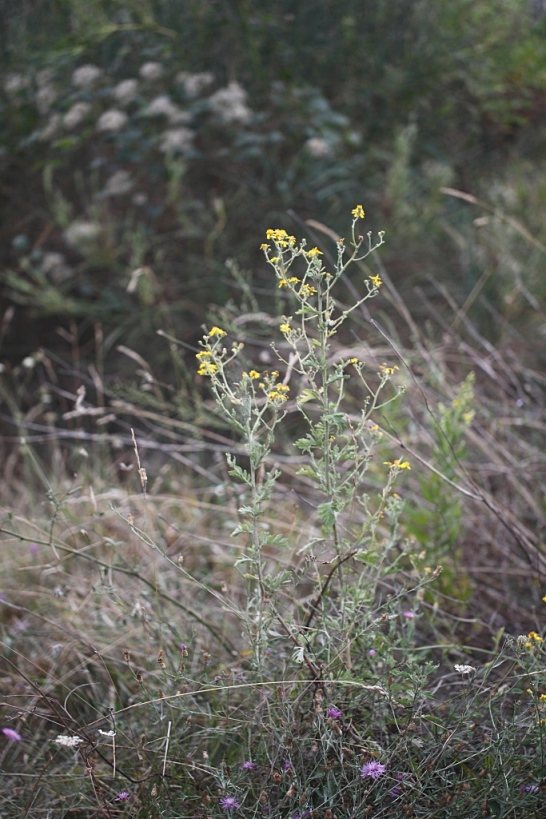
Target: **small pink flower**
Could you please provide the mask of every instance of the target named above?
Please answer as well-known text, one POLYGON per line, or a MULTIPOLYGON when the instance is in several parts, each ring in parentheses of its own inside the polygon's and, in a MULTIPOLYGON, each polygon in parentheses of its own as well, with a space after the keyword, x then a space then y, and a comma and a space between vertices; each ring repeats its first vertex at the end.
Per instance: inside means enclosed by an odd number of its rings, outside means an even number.
POLYGON ((242 771, 243 770, 254 770, 256 766, 252 761, 245 761, 241 766, 242 771))
POLYGON ((18 732, 8 727, 5 727, 1 729, 6 738, 12 741, 21 741, 22 737, 18 732))
POLYGON ((360 770, 360 774, 362 778, 370 777, 372 779, 376 780, 382 775, 383 775, 386 769, 386 766, 378 762, 373 761, 363 764, 360 770))
POLYGON ((342 717, 342 711, 338 709, 335 707, 331 707, 328 711, 328 716, 332 719, 338 719, 342 717))
POLYGON ((377 652, 375 649, 370 649, 368 652, 368 656, 372 657, 372 658, 376 656, 377 652))
POLYGON ((114 801, 118 802, 119 801, 126 801, 130 799, 130 793, 127 791, 122 791, 115 797, 114 801))
POLYGON ((404 612, 403 611, 403 616, 408 619, 412 619, 416 616, 414 612, 409 610, 404 612))

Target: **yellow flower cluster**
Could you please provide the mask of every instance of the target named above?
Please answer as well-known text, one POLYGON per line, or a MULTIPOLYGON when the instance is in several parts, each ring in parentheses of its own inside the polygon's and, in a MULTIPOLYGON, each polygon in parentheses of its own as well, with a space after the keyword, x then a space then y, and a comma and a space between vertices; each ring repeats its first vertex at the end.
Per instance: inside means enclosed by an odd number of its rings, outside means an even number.
POLYGON ((301 280, 296 277, 291 277, 286 279, 284 278, 280 279, 279 282, 278 287, 281 288, 289 286, 291 284, 296 284, 300 282, 300 281, 301 280))
POLYGON ((526 643, 526 648, 533 648, 543 643, 544 639, 535 631, 531 631, 528 635, 528 640, 526 643))
POLYGON ((379 275, 374 275, 376 276, 371 276, 369 277, 374 287, 378 288, 382 285, 382 280, 379 275))
POLYGON ((198 375, 206 376, 210 376, 214 374, 218 369, 217 365, 208 360, 203 360, 200 364, 198 370, 198 375))
POLYGON ((319 255, 323 255, 323 253, 316 247, 315 247, 306 252, 307 256, 312 258, 313 257, 318 257, 319 255))
POLYGON ((387 365, 383 364, 380 367, 381 372, 386 375, 391 375, 396 371, 400 368, 398 366, 388 367, 387 365))
POLYGON ((316 288, 310 285, 306 284, 303 284, 300 290, 300 296, 304 297, 308 297, 314 294, 317 292, 316 288))
POLYGON ((287 400, 288 396, 289 389, 290 389, 288 385, 281 385, 276 385, 275 389, 268 393, 268 398, 273 401, 283 402, 287 400))
POLYGON ((365 213, 364 209, 362 205, 358 205, 352 210, 352 214, 355 219, 364 219, 365 217, 365 213))
POLYGON ((410 470, 411 468, 409 461, 403 461, 400 459, 396 459, 395 461, 391 462, 388 461, 384 462, 383 461, 384 465, 388 465, 389 467, 394 468, 401 470, 402 469, 406 469, 410 470))
POLYGON ((213 360, 215 352, 214 348, 208 340, 216 337, 221 338, 227 335, 227 332, 217 326, 213 326, 209 332, 205 334, 205 348, 196 354, 196 357, 199 362, 199 365, 197 373, 202 376, 212 376, 218 369, 218 365, 213 360))
POLYGON ((266 232, 267 239, 274 241, 277 246, 282 248, 293 247, 296 243, 296 238, 288 234, 285 230, 279 229, 268 229, 266 232))

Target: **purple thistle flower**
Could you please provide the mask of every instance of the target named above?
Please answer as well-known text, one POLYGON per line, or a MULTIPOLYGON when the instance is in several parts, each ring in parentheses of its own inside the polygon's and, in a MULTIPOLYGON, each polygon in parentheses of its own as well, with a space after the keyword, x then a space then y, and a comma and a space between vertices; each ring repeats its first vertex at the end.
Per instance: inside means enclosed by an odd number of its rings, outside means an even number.
POLYGON ((342 711, 336 708, 336 707, 332 707, 328 709, 328 716, 332 719, 338 719, 342 717, 342 711))
POLYGON ((375 657, 377 653, 378 652, 374 649, 370 649, 368 652, 368 656, 373 657, 375 657))
POLYGON ((220 803, 223 809, 227 811, 234 811, 240 807, 240 803, 235 797, 231 796, 226 796, 221 799, 220 803))
POLYGON ((18 732, 8 727, 5 727, 1 729, 6 738, 12 741, 21 741, 22 737, 18 732))
POLYGON ((254 770, 256 766, 253 762, 249 760, 250 761, 245 761, 241 766, 242 771, 243 770, 254 770))
POLYGON ((374 780, 378 779, 382 775, 383 775, 386 769, 386 766, 378 762, 373 761, 363 764, 360 770, 360 774, 362 778, 370 777, 374 780))
POLYGON ((292 769, 292 765, 290 761, 286 760, 283 765, 283 769, 284 771, 288 771, 292 769))
POLYGON ((126 801, 130 799, 130 794, 128 791, 124 790, 117 794, 117 795, 114 800, 114 801, 118 802, 122 801, 126 801))

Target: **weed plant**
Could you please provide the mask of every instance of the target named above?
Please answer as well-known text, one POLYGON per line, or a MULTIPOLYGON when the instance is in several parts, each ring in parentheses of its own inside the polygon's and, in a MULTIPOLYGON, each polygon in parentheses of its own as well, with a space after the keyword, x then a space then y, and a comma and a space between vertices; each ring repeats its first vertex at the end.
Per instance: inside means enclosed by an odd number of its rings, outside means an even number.
POLYGON ((180 482, 177 497, 150 492, 145 440, 133 432, 131 437, 140 494, 56 489, 48 476, 47 516, 4 512, 1 528, 8 560, 2 606, 4 688, 0 760, 3 776, 2 817, 132 816, 213 819, 217 817, 343 819, 366 817, 539 817, 543 815, 546 702, 543 637, 537 631, 511 636, 490 633, 488 643, 460 645, 449 633, 450 612, 441 609, 456 580, 442 588, 440 558, 449 561, 462 521, 455 489, 464 452, 462 436, 472 422, 472 384, 468 378, 451 404, 440 411, 433 476, 420 479, 426 513, 405 513, 401 491, 415 464, 388 431, 405 396, 399 366, 389 359, 372 369, 363 356, 333 354, 347 319, 373 303, 387 275, 367 272, 360 296, 348 307, 336 296, 350 264, 359 267, 383 242, 383 235, 360 234, 364 210, 355 206, 349 240, 337 239, 332 257, 280 229, 269 229, 262 249, 278 292, 277 337, 267 369, 252 358, 229 324, 209 326, 197 351, 197 372, 209 394, 204 405, 233 431, 222 482, 205 499, 180 482), (278 441, 295 431, 291 473, 278 441))

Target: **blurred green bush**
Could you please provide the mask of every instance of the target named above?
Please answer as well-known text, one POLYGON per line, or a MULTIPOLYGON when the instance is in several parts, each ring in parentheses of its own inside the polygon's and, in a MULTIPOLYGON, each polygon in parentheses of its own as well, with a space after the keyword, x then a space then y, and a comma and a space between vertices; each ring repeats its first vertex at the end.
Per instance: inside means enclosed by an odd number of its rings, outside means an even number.
POLYGON ((234 252, 259 286, 262 264, 254 236, 286 219, 287 209, 340 229, 344 212, 362 200, 374 216, 369 227, 397 233, 385 257, 398 283, 423 283, 427 274, 448 283, 455 299, 463 304, 490 268, 484 291, 497 310, 509 296, 512 316, 528 305, 528 291, 545 284, 516 277, 503 260, 521 251, 521 234, 505 229, 501 250, 495 213, 517 215, 540 238, 545 194, 533 171, 542 160, 546 80, 545 15, 528 0, 428 2, 409 0, 380 4, 367 0, 323 0, 317 3, 120 0, 38 0, 32 3, 4 3, 3 79, 0 100, 0 163, 3 197, 0 266, 1 297, 16 308, 17 320, 6 336, 4 354, 16 360, 51 339, 52 316, 64 326, 73 319, 83 338, 100 321, 106 337, 149 349, 154 330, 174 321, 179 336, 192 338, 211 302, 225 302, 229 292, 224 262, 234 252), (494 216, 483 219, 483 209, 440 192, 446 186, 470 191, 489 203, 494 216))

